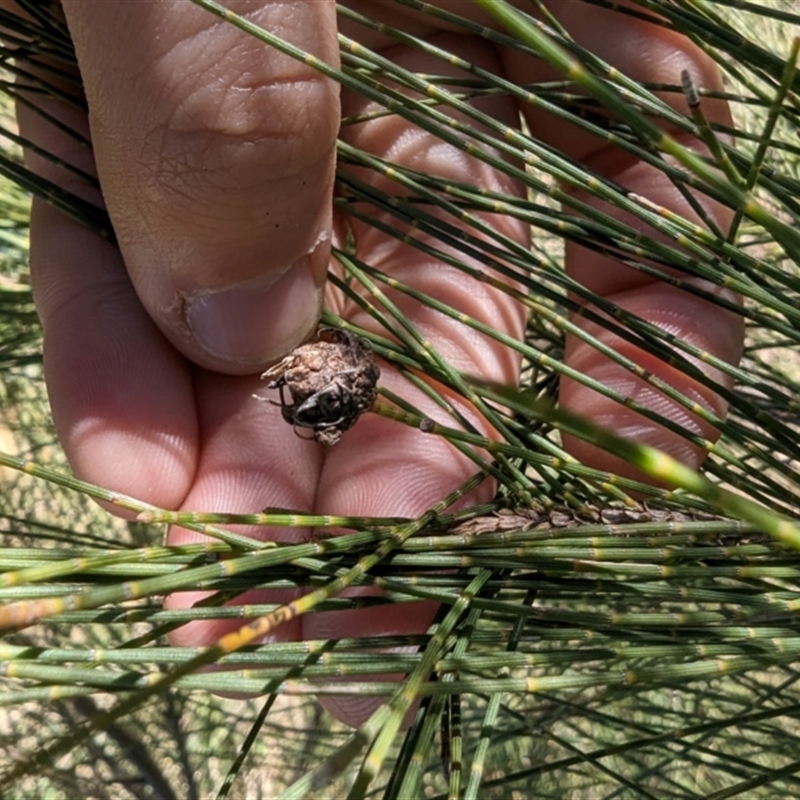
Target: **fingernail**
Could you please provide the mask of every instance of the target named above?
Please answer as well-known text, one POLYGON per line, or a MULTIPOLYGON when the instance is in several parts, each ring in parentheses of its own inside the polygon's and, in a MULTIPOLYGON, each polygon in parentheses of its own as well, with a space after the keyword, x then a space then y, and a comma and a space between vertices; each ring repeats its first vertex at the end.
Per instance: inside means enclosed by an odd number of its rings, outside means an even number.
POLYGON ((186 300, 186 321, 197 343, 213 357, 235 364, 260 367, 286 354, 307 338, 317 323, 321 306, 323 288, 315 282, 310 264, 306 261, 289 269, 275 281, 265 285, 263 281, 241 284, 223 291, 198 294, 186 300))

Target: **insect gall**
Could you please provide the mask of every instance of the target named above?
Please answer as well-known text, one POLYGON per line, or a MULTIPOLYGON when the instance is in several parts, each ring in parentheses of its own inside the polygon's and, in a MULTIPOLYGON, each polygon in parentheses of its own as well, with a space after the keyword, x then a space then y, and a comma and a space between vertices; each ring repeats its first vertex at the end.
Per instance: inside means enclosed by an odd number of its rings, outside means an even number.
POLYGON ((299 435, 299 429, 310 430, 315 441, 326 446, 333 446, 340 440, 343 432, 353 426, 361 414, 371 408, 375 401, 380 370, 368 342, 352 333, 336 329, 323 329, 318 332, 317 341, 299 346, 282 360, 263 373, 262 378, 269 378, 268 388, 279 390, 280 401, 270 400, 273 404, 280 406, 283 419, 294 426, 299 435))

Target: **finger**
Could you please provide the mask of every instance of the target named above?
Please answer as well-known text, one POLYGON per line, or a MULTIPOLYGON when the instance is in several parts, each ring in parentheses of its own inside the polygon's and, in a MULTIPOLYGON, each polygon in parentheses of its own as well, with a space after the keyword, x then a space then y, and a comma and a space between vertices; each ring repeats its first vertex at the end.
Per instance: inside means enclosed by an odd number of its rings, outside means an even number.
MULTIPOLYGON (((743 346, 743 318, 706 299, 678 289, 605 256, 568 242, 566 248, 566 272, 597 294, 705 352, 729 363, 737 363, 743 346)), ((698 86, 722 91, 721 78, 714 64, 693 44, 668 30, 632 17, 571 0, 559 0, 548 5, 575 41, 629 76, 642 83, 677 84, 682 70, 687 69, 698 86)), ((571 157, 585 160, 591 168, 624 187, 701 225, 703 221, 673 184, 657 168, 639 162, 604 141, 544 112, 524 109, 533 133, 571 157)), ((562 406, 620 434, 665 450, 690 466, 698 467, 707 453, 706 448, 574 380, 563 379, 559 392, 562 406)), ((610 389, 669 420, 690 434, 715 441, 720 434, 716 427, 615 362, 578 337, 567 336, 566 363, 610 389)), ((724 417, 727 407, 720 395, 708 386, 625 341, 603 327, 576 316, 573 321, 585 331, 715 415, 724 417)), ((576 457, 598 468, 642 479, 638 470, 573 437, 564 436, 564 444, 576 457)), ((552 80, 556 73, 538 62, 509 51, 503 55, 510 77, 515 81, 552 80)), ((660 242, 666 238, 641 221, 585 192, 575 192, 575 197, 660 242)), ((696 199, 723 232, 731 221, 732 211, 698 194, 696 199)), ((723 101, 704 102, 704 111, 712 122, 730 123, 729 109, 723 101)), ((724 387, 731 387, 732 379, 701 360, 689 358, 709 379, 724 387)), ((717 286, 692 277, 688 282, 730 303, 739 299, 717 286)), ((670 131, 686 145, 702 151, 702 145, 686 134, 670 131)), ((683 106, 684 100, 666 92, 661 97, 672 105, 683 106)))
MULTIPOLYGON (((86 89, 95 154, 104 195, 130 276, 146 309, 170 341, 189 358, 205 367, 235 373, 252 373, 297 345, 316 325, 328 259, 335 140, 339 122, 338 87, 315 72, 191 3, 65 0, 64 5, 86 89)), ((237 0, 226 7, 331 64, 337 61, 334 3, 327 2, 269 3, 237 0)))
MULTIPOLYGON (((310 509, 313 505, 321 462, 320 445, 297 436, 282 418, 279 408, 254 396, 265 394, 265 384, 254 376, 234 377, 198 370, 196 381, 201 447, 194 483, 183 505, 183 510, 237 513, 257 513, 268 507, 310 509)), ((171 642, 183 646, 209 645, 225 634, 240 627, 242 620, 193 621, 171 634, 171 642)), ((300 543, 310 536, 308 529, 293 528, 239 526, 234 528, 245 535, 268 541, 300 543)), ((252 590, 233 602, 282 604, 298 596, 302 590, 252 590)), ((208 540, 204 535, 173 526, 168 533, 168 544, 175 545, 208 540)), ((165 604, 170 608, 187 608, 208 594, 191 591, 172 595, 165 604)), ((300 623, 297 619, 276 629, 266 641, 300 639, 300 623)))
MULTIPOLYGON (((418 516, 460 486, 477 471, 476 464, 442 438, 432 436, 369 413, 326 455, 316 500, 317 510, 340 514, 418 516)), ((523 336, 525 314, 520 306, 500 291, 476 284, 455 268, 411 246, 380 233, 376 228, 352 219, 352 230, 359 258, 397 279, 516 339, 523 336)), ((395 116, 388 116, 345 129, 343 134, 353 146, 426 174, 517 196, 521 190, 505 175, 395 116)), ((389 298, 439 354, 457 369, 507 383, 517 380, 518 359, 511 350, 396 290, 383 286, 389 298)), ((311 638, 424 633, 434 617, 436 604, 413 603, 360 611, 312 614, 304 618, 304 637, 311 638)), ((456 424, 433 401, 385 364, 380 383, 418 407, 423 413, 451 425, 456 424)), ((337 717, 353 725, 363 721, 381 700, 327 695, 320 700, 337 717)), ((498 67, 491 50, 463 37, 441 36, 431 41, 490 69, 498 67)), ((461 74, 429 56, 397 48, 384 53, 395 63, 422 73, 461 74)), ((485 220, 518 243, 527 244, 527 227, 510 218, 485 216, 485 220)), ((514 108, 505 98, 479 100, 481 109, 510 125, 516 124, 514 108)), ((373 107, 363 98, 349 94, 344 97, 345 115, 365 114, 373 107)), ((449 398, 481 432, 491 435, 486 423, 465 401, 449 398)), ((494 484, 487 479, 461 503, 486 502, 494 493, 494 484)), ((390 194, 398 194, 396 183, 364 171, 358 176, 390 194)), ((344 311, 357 325, 377 329, 376 321, 353 305, 344 311)), ((376 208, 367 212, 385 224, 398 227, 398 220, 376 208)), ((435 238, 417 230, 412 234, 435 248, 444 247, 435 238)), ((463 260, 454 248, 448 252, 463 260)))
MULTIPOLYGON (((194 472, 197 440, 191 377, 185 361, 173 350, 143 310, 132 287, 118 250, 105 240, 37 198, 32 206, 30 263, 33 293, 44 333, 44 366, 52 412, 60 441, 77 477, 163 507, 174 508, 183 500, 194 472)), ((91 151, 23 104, 17 110, 21 136, 57 158, 90 174, 93 169, 91 151)), ((100 196, 85 180, 28 149, 25 164, 40 175, 92 203, 102 205, 100 196)), ((62 123, 86 135, 88 131, 85 117, 68 103, 36 97, 35 104, 62 123)))

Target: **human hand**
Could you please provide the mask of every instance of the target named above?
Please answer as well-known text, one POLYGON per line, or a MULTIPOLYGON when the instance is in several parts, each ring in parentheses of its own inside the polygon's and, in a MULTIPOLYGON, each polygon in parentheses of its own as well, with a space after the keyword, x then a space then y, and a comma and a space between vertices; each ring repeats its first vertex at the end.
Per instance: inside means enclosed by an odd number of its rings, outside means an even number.
MULTIPOLYGON (((78 476, 165 508, 253 512, 270 505, 358 516, 417 516, 473 474, 475 465, 442 440, 368 414, 329 452, 296 436, 275 408, 251 399, 264 388, 258 373, 308 336, 317 322, 335 227, 331 204, 335 150, 340 114, 357 115, 371 106, 364 98, 345 92, 302 65, 280 55, 187 2, 165 3, 63 0, 91 110, 88 122, 74 109, 52 100, 49 109, 92 136, 93 154, 23 107, 18 110, 22 135, 100 178, 103 197, 30 152, 27 159, 35 170, 109 210, 119 242, 119 250, 39 200, 32 211, 32 280, 45 335, 45 366, 54 417, 64 448, 78 476)), ((567 244, 567 272, 600 295, 730 363, 738 360, 743 336, 740 317, 588 250, 567 244)), ((663 29, 573 0, 556 0, 551 9, 577 41, 640 82, 675 83, 683 67, 690 70, 699 86, 721 88, 717 70, 699 50, 663 29)), ((466 281, 462 274, 356 221, 352 224, 359 257, 515 338, 523 337, 525 312, 504 293, 466 281)), ((341 136, 355 146, 417 170, 513 195, 524 193, 511 179, 394 116, 342 129, 341 136)), ((627 188, 691 219, 698 216, 662 173, 543 113, 522 108, 534 134, 627 188)), ((434 347, 460 369, 500 382, 516 382, 519 361, 511 351, 399 295, 393 298, 434 347)), ((286 640, 425 631, 436 610, 431 603, 306 616, 276 629, 272 638, 286 640)), ((331 64, 338 61, 334 4, 230 2, 228 7, 331 64)), ((433 26, 430 20, 385 4, 369 3, 370 14, 384 8, 387 19, 520 84, 558 78, 542 63, 433 26)), ((572 381, 563 380, 559 402, 611 429, 666 450, 694 467, 704 454, 684 439, 572 381)), ((714 429, 575 338, 567 340, 568 364, 710 439, 714 429)), ((724 402, 707 388, 594 327, 592 332, 717 413, 724 414, 724 402)), ((238 625, 236 621, 194 622, 173 635, 182 646, 208 644, 238 625)), ((412 70, 445 75, 459 71, 420 52, 393 45, 385 54, 412 70)), ((353 697, 326 697, 323 703, 341 719, 358 724, 375 706, 353 697)), ((380 381, 436 418, 437 408, 386 364, 380 381)), ((629 468, 575 440, 566 442, 573 453, 596 467, 634 474, 629 468)), ((483 110, 513 127, 518 111, 508 98, 494 96, 475 101, 483 110)), ((324 302, 359 326, 375 328, 372 318, 329 290, 324 302)), ((486 222, 524 246, 529 230, 516 219, 486 215, 486 222)), ((261 529, 258 535, 278 541, 299 541, 312 531, 261 529)), ((699 197, 723 231, 732 216, 728 210, 699 197)), ((346 33, 372 47, 387 48, 386 41, 345 26, 346 33)), ((704 109, 713 121, 728 122, 727 106, 711 102, 704 109)), ((488 501, 494 489, 487 480, 463 502, 488 501)), ((173 528, 169 543, 192 541, 195 535, 173 528)), ((465 3, 440 4, 487 21, 465 3)), ((273 593, 259 602, 283 602, 297 593, 273 593)), ((182 593, 169 601, 183 607, 198 598, 182 593)), ((393 192, 390 182, 365 173, 361 176, 393 192)), ((482 421, 460 404, 477 426, 482 421)))

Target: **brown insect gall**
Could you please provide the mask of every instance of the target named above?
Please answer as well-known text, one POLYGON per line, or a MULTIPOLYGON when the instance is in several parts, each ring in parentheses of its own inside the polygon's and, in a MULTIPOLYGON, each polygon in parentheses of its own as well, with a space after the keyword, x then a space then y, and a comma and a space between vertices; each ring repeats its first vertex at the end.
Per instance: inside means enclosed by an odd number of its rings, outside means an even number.
POLYGON ((310 429, 313 438, 322 445, 333 446, 339 441, 344 431, 352 427, 363 412, 369 410, 375 402, 380 371, 368 342, 346 330, 322 329, 318 332, 318 341, 302 345, 264 373, 261 378, 271 378, 267 388, 279 390, 281 400, 269 402, 280 406, 283 418, 296 429, 310 429))

